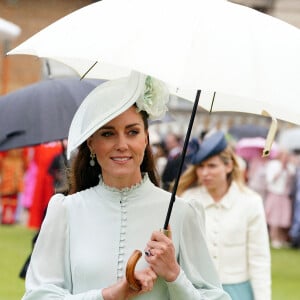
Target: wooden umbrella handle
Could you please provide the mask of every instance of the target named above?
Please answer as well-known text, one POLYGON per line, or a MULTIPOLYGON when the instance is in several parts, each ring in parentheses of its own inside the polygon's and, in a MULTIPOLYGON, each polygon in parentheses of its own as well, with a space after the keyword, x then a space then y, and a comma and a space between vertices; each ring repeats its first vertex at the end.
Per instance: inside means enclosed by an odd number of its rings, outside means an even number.
POLYGON ((126 279, 131 289, 138 291, 141 290, 141 285, 139 281, 135 278, 134 274, 136 265, 138 261, 142 255, 142 252, 139 250, 134 250, 134 251, 128 260, 126 267, 126 279))
MULTIPOLYGON (((135 278, 134 274, 136 265, 138 261, 141 257, 142 256, 142 252, 139 250, 134 250, 134 251, 128 260, 126 267, 126 279, 129 285, 132 289, 137 291, 141 290, 141 285, 139 281, 135 278)), ((171 237, 171 231, 164 229, 159 230, 164 233, 167 237, 171 237)))

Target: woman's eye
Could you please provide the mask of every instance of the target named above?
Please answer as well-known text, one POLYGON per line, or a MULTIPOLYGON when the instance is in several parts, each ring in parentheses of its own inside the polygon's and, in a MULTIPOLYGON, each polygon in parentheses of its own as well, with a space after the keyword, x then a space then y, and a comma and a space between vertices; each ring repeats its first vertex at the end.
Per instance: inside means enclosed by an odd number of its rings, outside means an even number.
POLYGON ((113 132, 107 131, 103 132, 101 132, 101 136, 104 137, 108 137, 113 135, 113 132))
POLYGON ((129 133, 129 135, 135 135, 139 134, 139 130, 130 130, 129 133))

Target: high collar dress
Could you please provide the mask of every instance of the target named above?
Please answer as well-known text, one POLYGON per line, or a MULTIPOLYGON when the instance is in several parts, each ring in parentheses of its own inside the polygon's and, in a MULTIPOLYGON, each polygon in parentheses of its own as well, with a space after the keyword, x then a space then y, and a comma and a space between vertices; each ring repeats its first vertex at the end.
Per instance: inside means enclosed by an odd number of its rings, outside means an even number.
MULTIPOLYGON (((102 300, 102 289, 115 283, 124 276, 127 260, 135 249, 144 250, 152 232, 161 228, 164 222, 171 194, 153 185, 146 173, 141 182, 133 187, 120 190, 106 186, 101 179, 98 185, 92 188, 67 196, 60 194, 54 195, 51 200, 36 244, 32 256, 26 280, 26 290, 23 300, 63 299, 68 300, 102 300)), ((207 248, 204 235, 204 213, 202 207, 177 197, 174 204, 170 224, 177 257, 181 267, 180 274, 174 282, 166 282, 162 278, 158 278, 152 291, 134 299, 168 300, 215 299, 230 300, 229 296, 223 291, 215 269, 207 248)), ((145 259, 141 258, 136 269, 144 269, 147 265, 145 259)))

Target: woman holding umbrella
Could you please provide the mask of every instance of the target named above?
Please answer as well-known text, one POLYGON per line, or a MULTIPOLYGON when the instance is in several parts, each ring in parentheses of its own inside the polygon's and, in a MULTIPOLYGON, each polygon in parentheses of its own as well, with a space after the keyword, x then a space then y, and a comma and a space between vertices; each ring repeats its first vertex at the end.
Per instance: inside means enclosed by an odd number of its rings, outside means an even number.
POLYGON ((192 164, 181 177, 177 192, 181 196, 197 200, 199 204, 203 205, 206 213, 206 225, 209 250, 219 274, 224 289, 229 293, 233 300, 271 300, 270 257, 268 234, 262 198, 256 193, 245 186, 243 178, 236 155, 228 144, 222 132, 216 132, 204 139, 191 159, 192 164))
POLYGON ((203 231, 203 212, 201 208, 180 198, 175 202, 170 225, 171 235, 168 237, 158 230, 169 205, 170 193, 158 188, 148 136, 147 121, 148 117, 158 117, 166 111, 165 102, 168 97, 168 93, 164 85, 153 78, 134 73, 130 77, 107 82, 98 87, 85 99, 75 115, 70 128, 68 143, 68 155, 78 149, 73 158, 69 196, 57 194, 50 201, 45 219, 33 252, 26 280, 26 292, 22 300, 54 298, 59 299, 90 300, 129 299, 133 298, 162 300, 211 299, 231 299, 223 290, 208 252, 203 231), (124 276, 126 263, 134 249, 144 249, 146 255, 138 263, 134 273, 140 288, 135 289, 124 276))

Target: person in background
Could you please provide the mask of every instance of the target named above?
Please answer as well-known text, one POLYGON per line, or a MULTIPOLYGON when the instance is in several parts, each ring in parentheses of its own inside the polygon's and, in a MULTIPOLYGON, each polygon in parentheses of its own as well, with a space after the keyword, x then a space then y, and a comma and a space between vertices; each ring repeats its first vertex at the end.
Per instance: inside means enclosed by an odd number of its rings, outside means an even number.
POLYGON ((182 146, 181 139, 179 136, 173 133, 168 133, 164 140, 165 146, 168 154, 167 155, 167 161, 161 177, 163 190, 164 189, 168 191, 169 191, 170 187, 171 184, 176 177, 177 175, 181 159, 182 146))
POLYGON ((34 156, 34 146, 30 147, 27 148, 27 152, 28 162, 26 170, 24 174, 23 181, 23 187, 24 187, 19 199, 19 206, 17 210, 19 215, 20 223, 24 225, 28 224, 29 211, 32 204, 32 200, 33 200, 36 181, 38 170, 38 168, 33 158, 34 156))
POLYGON ((15 224, 16 220, 16 215, 18 204, 18 199, 20 194, 23 190, 23 179, 24 175, 27 165, 26 156, 24 156, 23 149, 12 149, 5 152, 0 162, 0 200, 2 211, 1 223, 8 225, 15 224))
POLYGON ((62 152, 62 146, 60 141, 52 142, 35 146, 34 147, 33 161, 34 161, 36 168, 35 180, 33 189, 31 206, 30 206, 27 226, 32 229, 39 230, 43 221, 46 209, 49 201, 55 192, 53 178, 48 171, 50 165, 54 157, 58 154, 62 152))
POLYGON ((223 133, 218 131, 210 135, 207 135, 191 159, 191 165, 181 177, 177 191, 180 196, 194 200, 204 207, 206 215, 206 227, 209 250, 220 276, 223 287, 234 300, 271 300, 271 274, 269 240, 262 198, 255 192, 246 187, 243 176, 233 149, 229 146, 223 133))
POLYGON ((292 201, 290 196, 292 192, 296 169, 294 164, 290 162, 290 154, 286 151, 282 150, 279 154, 277 158, 269 161, 266 166, 266 172, 267 194, 265 202, 266 219, 269 226, 269 231, 272 247, 277 249, 288 245, 288 231, 290 228, 292 221, 292 201))
POLYGON ((23 300, 58 299, 94 300, 127 299, 184 300, 209 299, 229 300, 230 298, 222 288, 216 271, 208 251, 204 235, 204 212, 202 208, 178 197, 175 201, 169 227, 169 236, 158 230, 165 218, 171 194, 158 187, 148 133, 148 118, 158 118, 165 112, 168 92, 164 84, 154 78, 134 72, 129 77, 106 82, 95 89, 84 100, 73 118, 68 137, 68 157, 77 150, 72 159, 70 179, 69 195, 57 194, 51 198, 43 224, 34 248, 26 277, 26 290, 23 300), (140 288, 134 288, 126 275, 126 263, 135 249, 141 249, 146 252, 133 272, 140 288))
POLYGON ((293 205, 292 222, 289 232, 289 238, 291 242, 291 246, 294 248, 300 248, 300 167, 299 162, 300 164, 300 159, 299 155, 300 151, 299 149, 295 149, 294 152, 295 166, 296 168, 292 190, 291 197, 293 201, 293 205))
POLYGON ((252 189, 261 195, 262 199, 265 200, 266 198, 267 193, 266 174, 266 165, 269 160, 269 157, 267 157, 257 156, 248 161, 247 178, 247 185, 252 189))
MULTIPOLYGON (((159 177, 161 178, 161 176, 163 172, 167 162, 167 151, 164 143, 161 139, 157 132, 153 131, 149 131, 149 136, 151 143, 151 148, 153 155, 155 166, 159 177)), ((162 184, 161 182, 160 185, 162 184)))
POLYGON ((64 139, 62 142, 62 152, 55 155, 51 162, 49 167, 48 169, 48 173, 52 176, 53 180, 54 189, 55 193, 60 192, 60 193, 64 193, 67 189, 67 172, 69 165, 69 163, 66 156, 67 140, 68 139, 64 139))

